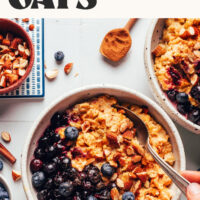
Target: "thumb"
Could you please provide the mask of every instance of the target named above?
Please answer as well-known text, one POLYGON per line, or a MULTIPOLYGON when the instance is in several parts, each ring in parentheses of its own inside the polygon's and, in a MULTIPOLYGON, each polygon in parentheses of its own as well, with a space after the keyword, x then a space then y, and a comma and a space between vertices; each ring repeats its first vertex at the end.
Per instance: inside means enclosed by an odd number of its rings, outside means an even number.
POLYGON ((187 196, 188 200, 200 200, 200 185, 196 183, 192 183, 188 186, 187 191, 187 196))

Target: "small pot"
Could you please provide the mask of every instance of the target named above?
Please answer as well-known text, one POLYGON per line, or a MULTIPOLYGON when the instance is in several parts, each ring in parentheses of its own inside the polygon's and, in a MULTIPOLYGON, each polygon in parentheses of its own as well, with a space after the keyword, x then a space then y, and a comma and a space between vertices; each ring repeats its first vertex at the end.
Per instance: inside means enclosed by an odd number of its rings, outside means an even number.
POLYGON ((9 32, 15 35, 20 37, 21 38, 26 42, 27 42, 29 50, 30 50, 31 54, 29 60, 29 64, 27 68, 26 69, 26 73, 16 82, 10 86, 2 89, 0 89, 0 94, 4 94, 12 91, 18 88, 25 80, 28 76, 33 66, 34 62, 34 46, 31 39, 29 35, 24 29, 24 28, 19 25, 16 23, 8 19, 0 18, 0 34, 3 33, 7 33, 9 32))

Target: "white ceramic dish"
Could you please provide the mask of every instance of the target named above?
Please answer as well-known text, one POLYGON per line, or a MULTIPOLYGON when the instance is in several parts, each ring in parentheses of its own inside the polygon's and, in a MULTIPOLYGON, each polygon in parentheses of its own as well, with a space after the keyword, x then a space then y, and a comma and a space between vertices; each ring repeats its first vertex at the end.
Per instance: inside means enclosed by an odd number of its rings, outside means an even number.
MULTIPOLYGON (((135 104, 148 106, 149 110, 151 114, 166 130, 170 136, 170 139, 173 146, 173 151, 175 155, 176 161, 174 168, 179 171, 185 169, 185 155, 182 142, 178 132, 175 126, 171 120, 165 112, 154 102, 147 97, 133 90, 132 90, 118 86, 94 85, 96 86, 89 86, 72 91, 62 96, 51 105, 42 112, 39 117, 35 122, 29 133, 24 149, 22 156, 22 164, 21 162, 22 170, 22 177, 24 189, 28 200, 37 200, 36 193, 31 183, 31 173, 29 167, 35 147, 36 143, 43 133, 46 128, 50 123, 50 119, 55 112, 64 110, 70 106, 74 104, 92 97, 102 94, 106 94, 117 97, 120 101, 125 102, 129 102, 135 104)), ((180 195, 180 191, 175 187, 177 186, 172 185, 172 190, 174 195, 172 200, 178 200, 180 195)))
POLYGON ((187 129, 195 133, 200 134, 200 126, 199 126, 188 120, 181 114, 180 114, 163 92, 156 77, 154 69, 154 59, 152 55, 152 50, 157 46, 161 39, 165 21, 165 19, 155 19, 157 20, 153 20, 151 25, 147 34, 145 46, 144 55, 146 70, 148 78, 153 94, 155 98, 161 106, 173 119, 174 120, 187 129))
POLYGON ((0 175, 0 184, 1 182, 7 191, 9 195, 9 199, 12 200, 13 200, 11 191, 6 180, 4 179, 2 175, 0 175))

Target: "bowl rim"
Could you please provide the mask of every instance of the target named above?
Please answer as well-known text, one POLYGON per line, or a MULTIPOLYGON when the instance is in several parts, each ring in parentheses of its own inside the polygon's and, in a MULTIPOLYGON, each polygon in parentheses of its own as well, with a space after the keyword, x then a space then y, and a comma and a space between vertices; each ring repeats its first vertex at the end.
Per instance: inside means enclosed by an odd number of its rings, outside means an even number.
POLYGON ((144 60, 146 72, 152 93, 153 95, 156 100, 165 111, 169 114, 172 119, 188 130, 194 133, 199 134, 200 134, 200 126, 197 125, 187 119, 183 115, 179 113, 175 107, 173 106, 171 102, 166 96, 161 88, 159 83, 155 74, 154 68, 152 64, 152 57, 151 46, 153 38, 152 37, 154 32, 156 28, 157 23, 161 20, 166 20, 164 19, 161 18, 157 19, 153 19, 151 23, 147 32, 146 37, 144 49, 144 60))
POLYGON ((4 177, 4 176, 0 174, 0 181, 3 185, 7 191, 9 195, 9 199, 12 200, 13 199, 12 196, 13 198, 11 191, 11 190, 8 183, 4 177))
POLYGON ((8 23, 12 26, 14 26, 21 30, 25 36, 25 37, 22 38, 25 39, 29 46, 30 51, 31 53, 29 63, 26 69, 26 71, 25 73, 18 81, 11 85, 5 88, 1 89, 0 90, 0 94, 4 94, 12 91, 18 88, 23 83, 30 73, 32 69, 34 63, 35 55, 35 51, 33 43, 31 38, 25 29, 21 26, 15 22, 9 19, 4 18, 0 18, 0 21, 4 21, 8 23))
MULTIPOLYGON (((184 147, 182 141, 182 140, 176 127, 171 119, 161 107, 155 102, 148 97, 137 91, 123 86, 108 84, 97 84, 93 85, 89 85, 78 88, 65 93, 55 100, 39 114, 38 118, 35 120, 30 130, 29 131, 28 136, 25 143, 22 154, 21 163, 22 179, 24 190, 28 199, 32 200, 33 198, 31 191, 29 188, 29 180, 27 174, 27 169, 28 153, 31 142, 35 132, 37 128, 41 121, 48 112, 63 100, 73 95, 86 91, 102 89, 108 89, 121 91, 132 94, 145 101, 150 105, 152 105, 153 109, 157 112, 161 114, 165 120, 172 131, 173 134, 176 140, 181 159, 180 160, 180 169, 181 171, 186 169, 186 161, 184 147)), ((177 196, 176 194, 177 200, 178 200, 181 194, 180 190, 177 189, 177 196)))

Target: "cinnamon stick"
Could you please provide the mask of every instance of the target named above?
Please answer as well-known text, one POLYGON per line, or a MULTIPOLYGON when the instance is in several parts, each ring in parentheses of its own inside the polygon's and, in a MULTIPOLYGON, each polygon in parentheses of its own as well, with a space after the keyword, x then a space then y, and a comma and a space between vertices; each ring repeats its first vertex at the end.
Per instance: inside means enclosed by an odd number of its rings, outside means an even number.
POLYGON ((5 158, 12 164, 14 164, 16 161, 16 159, 8 150, 1 142, 0 145, 0 154, 5 158))

